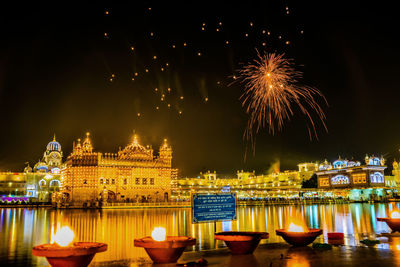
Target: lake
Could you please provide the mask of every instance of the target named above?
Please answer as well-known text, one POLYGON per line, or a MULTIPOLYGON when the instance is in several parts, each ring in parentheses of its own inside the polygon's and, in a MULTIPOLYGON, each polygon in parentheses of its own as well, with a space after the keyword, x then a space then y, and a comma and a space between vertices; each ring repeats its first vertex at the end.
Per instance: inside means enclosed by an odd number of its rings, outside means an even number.
MULTIPOLYGON (((214 237, 214 223, 191 224, 191 210, 186 208, 133 209, 97 210, 58 210, 41 208, 37 209, 9 208, 0 208, 0 263, 7 263, 16 266, 47 266, 47 261, 43 258, 32 256, 31 251, 33 246, 49 242, 52 227, 67 225, 75 232, 75 241, 91 241, 104 242, 108 244, 108 251, 96 255, 93 262, 101 262, 125 259, 131 259, 148 258, 143 248, 134 248, 133 239, 150 235, 154 227, 161 226, 166 228, 168 235, 186 235, 195 237, 197 241, 196 247, 191 248, 196 250, 211 249, 225 245, 221 241, 215 242, 214 237)), ((275 229, 284 228, 293 217, 302 217, 309 227, 323 229, 324 233, 317 241, 327 241, 326 233, 335 231, 345 233, 345 245, 359 245, 359 239, 372 238, 391 231, 384 222, 377 222, 376 217, 386 217, 391 209, 399 209, 399 203, 389 203, 367 204, 354 203, 349 204, 315 205, 281 205, 249 207, 239 207, 237 211, 238 219, 234 221, 216 223, 217 231, 243 230, 254 231, 266 231, 270 233, 270 238, 264 242, 285 242, 280 237, 276 236, 275 229)), ((384 242, 377 247, 383 249, 400 248, 400 244, 384 242)))

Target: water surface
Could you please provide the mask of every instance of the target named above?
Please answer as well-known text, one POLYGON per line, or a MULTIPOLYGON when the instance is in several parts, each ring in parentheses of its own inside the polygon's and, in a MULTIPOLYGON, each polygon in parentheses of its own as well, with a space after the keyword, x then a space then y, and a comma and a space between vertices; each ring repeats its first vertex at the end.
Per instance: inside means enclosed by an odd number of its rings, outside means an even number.
MULTIPOLYGON (((43 258, 31 256, 31 250, 33 246, 49 242, 51 229, 59 224, 64 225, 69 225, 75 233, 76 241, 91 241, 104 242, 108 244, 108 251, 96 255, 93 262, 99 262, 147 257, 145 251, 141 248, 134 248, 133 239, 149 235, 155 226, 165 226, 168 235, 183 235, 192 236, 197 239, 197 245, 192 249, 210 249, 223 246, 222 242, 214 240, 215 223, 191 224, 191 209, 144 209, 126 210, 122 209, 110 210, 66 210, 3 208, 0 211, 0 263, 5 263, 22 266, 47 266, 47 261, 43 258)), ((393 208, 399 208, 399 203, 393 204, 354 204, 277 206, 255 207, 238 207, 238 221, 218 222, 216 231, 244 230, 253 231, 266 231, 270 233, 270 238, 264 242, 284 242, 281 238, 275 235, 275 229, 284 228, 293 216, 301 216, 309 227, 323 229, 325 235, 319 238, 320 242, 327 241, 326 233, 335 231, 345 233, 345 245, 359 245, 359 240, 367 238, 375 238, 382 233, 391 232, 384 222, 377 222, 375 217, 385 217, 393 208)), ((400 249, 400 240, 395 245, 385 241, 377 247, 382 249, 391 248, 400 249)))

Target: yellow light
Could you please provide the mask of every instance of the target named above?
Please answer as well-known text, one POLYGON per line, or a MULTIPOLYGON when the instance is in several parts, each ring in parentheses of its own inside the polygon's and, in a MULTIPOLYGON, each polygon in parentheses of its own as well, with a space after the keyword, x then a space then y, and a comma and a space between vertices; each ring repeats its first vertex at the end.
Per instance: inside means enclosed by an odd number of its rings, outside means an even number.
POLYGON ((74 234, 72 230, 67 226, 65 226, 58 230, 57 230, 56 234, 51 238, 53 242, 51 243, 55 243, 59 245, 60 246, 65 247, 69 245, 73 240, 74 238, 74 234))
POLYGON ((391 211, 390 218, 395 219, 400 219, 400 213, 397 211, 393 211, 392 213, 391 211))
POLYGON ((288 231, 291 232, 305 232, 303 227, 299 225, 293 224, 295 223, 290 223, 289 228, 288 226, 288 231))
POLYGON ((153 240, 161 242, 159 241, 165 241, 166 239, 166 229, 162 227, 155 227, 153 231, 152 232, 151 236, 153 240))
POLYGON ((157 60, 157 56, 153 56, 154 61, 156 58, 157 60))

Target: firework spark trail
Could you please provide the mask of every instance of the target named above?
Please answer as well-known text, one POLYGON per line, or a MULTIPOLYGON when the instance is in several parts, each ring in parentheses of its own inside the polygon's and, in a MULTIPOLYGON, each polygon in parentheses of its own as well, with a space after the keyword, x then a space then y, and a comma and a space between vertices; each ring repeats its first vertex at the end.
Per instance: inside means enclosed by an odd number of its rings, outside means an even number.
POLYGON ((294 114, 293 109, 296 105, 306 117, 309 124, 307 125, 310 138, 312 140, 312 132, 317 139, 316 125, 311 114, 315 112, 317 116, 321 121, 326 131, 327 129, 325 122, 326 117, 321 107, 315 100, 315 96, 321 97, 327 103, 325 98, 319 90, 308 86, 301 85, 298 80, 302 77, 302 72, 298 71, 294 68, 293 60, 286 59, 283 54, 267 53, 262 55, 257 51, 258 58, 242 68, 239 72, 239 79, 244 85, 244 92, 241 97, 242 103, 250 117, 244 135, 248 140, 252 140, 254 146, 254 134, 256 134, 263 128, 268 128, 270 133, 274 134, 276 130, 281 130, 285 121, 290 119, 294 114))

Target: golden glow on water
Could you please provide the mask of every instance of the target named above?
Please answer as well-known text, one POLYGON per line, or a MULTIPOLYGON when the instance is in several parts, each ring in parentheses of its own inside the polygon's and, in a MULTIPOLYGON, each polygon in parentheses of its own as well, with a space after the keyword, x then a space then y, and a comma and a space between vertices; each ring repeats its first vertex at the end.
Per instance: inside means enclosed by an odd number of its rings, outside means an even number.
MULTIPOLYGON (((327 242, 326 232, 344 232, 346 245, 358 245, 360 240, 367 238, 375 239, 379 233, 391 232, 385 222, 376 222, 376 217, 388 217, 391 211, 400 209, 399 203, 395 204, 362 204, 290 206, 276 206, 239 207, 237 213, 238 217, 237 221, 227 222, 217 222, 214 229, 214 223, 191 224, 191 209, 168 209, 102 210, 64 210, 42 209, 0 209, 0 244, 5 244, 0 247, 0 258, 9 260, 16 263, 29 261, 34 265, 47 265, 45 258, 31 256, 31 248, 36 245, 50 243, 52 229, 57 229, 58 225, 62 226, 67 225, 75 232, 75 241, 92 241, 108 243, 108 250, 95 256, 94 261, 97 262, 148 257, 143 249, 134 247, 133 239, 150 236, 155 227, 162 226, 166 229, 167 235, 191 236, 197 239, 196 249, 211 249, 217 246, 224 246, 223 242, 214 240, 214 231, 264 231, 269 232, 270 238, 261 242, 282 242, 281 238, 275 234, 275 230, 289 227, 290 222, 301 225, 292 219, 296 216, 303 220, 306 228, 316 228, 323 229, 325 236, 318 237, 317 242, 327 242)), ((381 243, 376 247, 396 250, 400 245, 400 240, 396 240, 396 244, 381 243)), ((291 264, 301 263, 302 259, 298 259, 291 264)))

